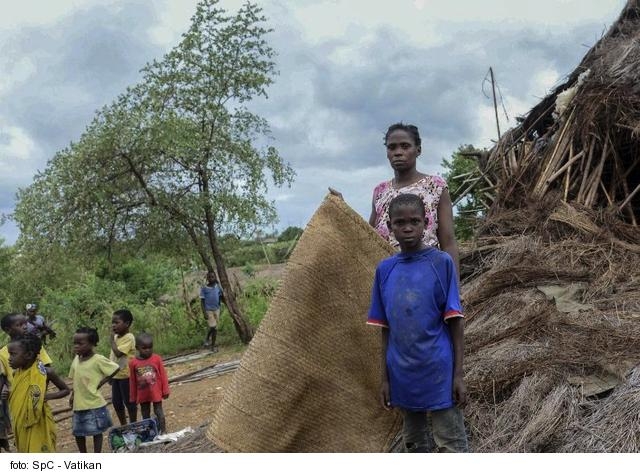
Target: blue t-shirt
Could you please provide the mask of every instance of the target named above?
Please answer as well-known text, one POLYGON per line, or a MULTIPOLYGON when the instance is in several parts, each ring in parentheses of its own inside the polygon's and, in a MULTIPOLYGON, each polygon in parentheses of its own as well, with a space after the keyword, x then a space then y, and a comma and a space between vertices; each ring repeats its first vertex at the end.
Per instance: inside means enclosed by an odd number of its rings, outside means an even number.
POLYGON ((218 310, 220 307, 220 297, 222 293, 220 286, 217 283, 212 286, 202 286, 200 293, 200 298, 204 300, 205 310, 218 310))
POLYGON ((389 338, 386 359, 390 388, 391 405, 409 410, 438 410, 453 407, 453 346, 446 319, 462 316, 462 312, 455 268, 451 257, 446 253, 434 248, 428 248, 414 253, 400 253, 384 260, 377 267, 372 292, 372 298, 367 323, 389 328, 389 338))

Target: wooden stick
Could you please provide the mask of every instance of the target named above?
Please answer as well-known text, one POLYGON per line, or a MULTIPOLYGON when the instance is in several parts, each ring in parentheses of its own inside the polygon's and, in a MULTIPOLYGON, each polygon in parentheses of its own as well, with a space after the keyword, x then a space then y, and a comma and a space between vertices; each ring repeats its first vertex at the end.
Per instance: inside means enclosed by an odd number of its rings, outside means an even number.
POLYGON ((610 206, 613 206, 613 203, 611 198, 610 197, 609 193, 607 193, 607 191, 601 179, 600 181, 600 186, 610 206))
POLYGON ((596 196, 599 181, 601 180, 601 177, 607 155, 609 142, 608 135, 603 148, 601 159, 592 176, 592 179, 589 186, 589 192, 588 192, 584 202, 586 206, 592 206, 596 196))
POLYGON ((582 179, 576 201, 581 202, 582 200, 588 175, 589 175, 589 168, 591 164, 594 152, 595 146, 595 142, 592 142, 589 149, 589 153, 586 165, 583 171, 582 179))
MULTIPOLYGON (((574 156, 570 159, 555 173, 546 181, 547 186, 550 184, 566 171, 567 169, 571 167, 571 164, 582 157, 584 153, 584 150, 574 156)), ((566 174, 569 175, 569 173, 566 174)))
POLYGON ((619 206, 618 209, 621 210, 627 205, 640 190, 640 183, 626 198, 619 206))

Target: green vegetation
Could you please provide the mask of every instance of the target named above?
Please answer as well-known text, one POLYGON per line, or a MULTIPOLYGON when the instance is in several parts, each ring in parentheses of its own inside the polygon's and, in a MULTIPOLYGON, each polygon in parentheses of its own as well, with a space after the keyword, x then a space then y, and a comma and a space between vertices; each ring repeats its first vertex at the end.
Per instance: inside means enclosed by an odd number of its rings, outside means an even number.
POLYGON ((485 208, 479 198, 483 187, 476 184, 483 179, 478 166, 478 158, 483 152, 470 145, 462 145, 452 155, 450 160, 443 159, 442 165, 447 171, 442 175, 447 181, 451 198, 454 203, 460 198, 455 206, 454 217, 455 234, 458 241, 466 241, 473 237, 475 228, 479 221, 484 216, 485 208))
MULTIPOLYGON (((204 281, 205 269, 191 262, 159 252, 133 254, 122 252, 108 260, 98 260, 72 254, 66 258, 61 258, 53 251, 49 260, 40 260, 32 254, 19 254, 14 247, 0 245, 0 303, 2 313, 15 312, 24 313, 25 303, 37 302, 40 310, 59 335, 53 340, 49 340, 46 347, 60 373, 65 374, 73 357, 72 336, 77 328, 84 325, 97 328, 101 339, 97 351, 108 356, 112 312, 121 308, 129 308, 134 315, 133 334, 146 330, 154 336, 154 351, 166 356, 201 347, 207 329, 206 322, 201 312, 199 290, 204 281)), ((258 276, 260 267, 266 264, 265 248, 272 264, 285 262, 298 239, 282 242, 282 235, 292 235, 289 231, 256 241, 227 236, 223 237, 224 257, 241 264, 230 263, 241 275, 240 280, 244 280, 238 292, 238 303, 253 330, 259 325, 278 284, 278 279, 258 276)), ((227 307, 223 305, 218 340, 219 344, 240 350, 242 346, 227 307)), ((4 333, 0 333, 0 347, 9 340, 4 333)))
POLYGON ((190 26, 176 46, 162 58, 150 62, 142 70, 142 80, 125 91, 98 112, 78 141, 59 151, 29 187, 19 190, 14 218, 20 228, 19 253, 30 255, 38 254, 43 261, 53 252, 60 258, 73 253, 82 260, 104 260, 108 268, 120 254, 134 255, 143 248, 146 254, 158 252, 186 260, 197 259, 207 270, 216 272, 227 297, 229 311, 241 340, 246 343, 252 338, 252 329, 238 304, 227 274, 225 260, 218 239, 224 232, 244 236, 254 229, 270 225, 276 220, 275 205, 266 196, 269 186, 291 185, 295 173, 269 143, 271 136, 268 122, 247 108, 255 97, 264 96, 276 73, 273 50, 265 38, 271 32, 259 7, 247 2, 233 15, 221 9, 217 0, 200 0, 190 26))

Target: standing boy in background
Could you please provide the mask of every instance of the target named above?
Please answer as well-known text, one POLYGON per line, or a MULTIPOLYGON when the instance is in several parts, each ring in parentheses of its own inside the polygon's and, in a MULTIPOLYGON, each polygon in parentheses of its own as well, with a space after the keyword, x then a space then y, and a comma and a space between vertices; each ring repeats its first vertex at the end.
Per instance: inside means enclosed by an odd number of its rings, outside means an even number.
POLYGON ((207 272, 207 285, 202 287, 200 291, 200 297, 203 314, 208 324, 208 331, 205 339, 204 346, 210 346, 213 353, 218 351, 216 344, 217 329, 220 313, 220 305, 224 300, 223 292, 218 283, 215 273, 207 272))
POLYGON ((43 345, 46 344, 46 338, 48 334, 52 340, 56 337, 56 333, 46 322, 44 316, 37 313, 37 304, 33 303, 26 304, 26 333, 31 333, 37 335, 41 340, 43 345))
POLYGON ((433 436, 439 451, 468 452, 468 446, 462 413, 457 406, 464 407, 466 400, 466 391, 463 379, 463 318, 454 263, 448 254, 432 247, 427 247, 421 239, 426 223, 424 202, 414 194, 402 194, 392 200, 389 206, 389 228, 399 243, 401 252, 382 261, 377 267, 372 292, 372 298, 367 323, 382 327, 381 392, 381 404, 386 410, 396 406, 403 411, 403 440, 407 452, 428 452, 428 435, 427 412, 431 413, 433 436))

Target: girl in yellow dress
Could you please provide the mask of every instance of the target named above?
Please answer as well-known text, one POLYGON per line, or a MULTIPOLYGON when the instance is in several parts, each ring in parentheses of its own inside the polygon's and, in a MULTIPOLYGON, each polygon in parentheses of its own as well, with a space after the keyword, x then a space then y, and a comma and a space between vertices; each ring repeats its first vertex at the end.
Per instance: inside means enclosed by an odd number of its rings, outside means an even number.
POLYGON ((55 452, 56 428, 52 413, 47 401, 51 399, 57 399, 67 396, 70 392, 67 385, 51 367, 44 366, 38 356, 43 344, 38 336, 30 334, 25 334, 14 339, 8 344, 9 364, 14 371, 9 393, 9 409, 17 451, 22 453, 55 452), (58 388, 58 392, 47 392, 47 386, 50 381, 58 388))

